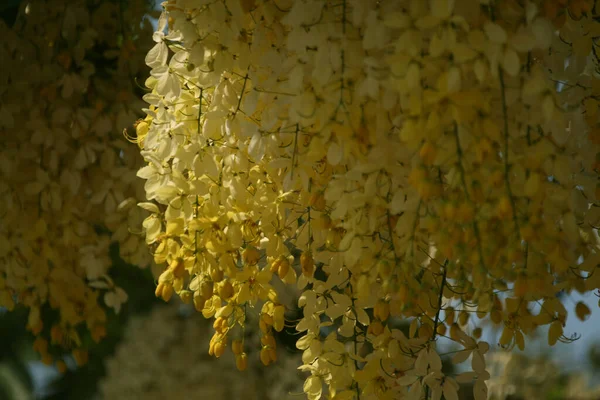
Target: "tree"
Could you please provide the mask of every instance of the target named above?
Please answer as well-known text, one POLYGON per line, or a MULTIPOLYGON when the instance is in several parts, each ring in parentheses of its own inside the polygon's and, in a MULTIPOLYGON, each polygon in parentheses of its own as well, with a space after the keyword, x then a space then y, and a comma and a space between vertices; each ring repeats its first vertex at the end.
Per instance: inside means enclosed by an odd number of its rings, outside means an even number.
MULTIPOLYGON (((549 324, 548 343, 572 340, 563 330, 568 311, 558 294, 595 291, 600 285, 598 266, 598 93, 597 42, 599 6, 588 0, 397 0, 393 1, 253 0, 193 1, 169 0, 164 7, 146 62, 150 68, 147 117, 136 125, 138 143, 147 165, 137 173, 145 183, 147 201, 139 205, 152 213, 144 222, 146 238, 157 263, 166 265, 155 292, 166 301, 175 293, 206 316, 217 318, 209 352, 220 358, 227 346, 244 328, 247 313, 257 310, 263 336, 260 358, 265 365, 275 362, 273 334, 285 326, 285 309, 273 285, 280 281, 303 290, 298 303, 304 315, 295 328, 303 334, 296 345, 304 351, 301 369, 309 374, 303 389, 310 400, 327 395, 334 399, 457 398, 458 382, 473 382, 476 400, 486 397, 485 342, 477 341, 486 322, 503 327, 500 346, 524 348, 527 334, 549 324), (453 360, 455 364, 471 358, 472 370, 454 377, 443 375, 435 341, 443 335, 461 346, 453 360), (410 320, 409 336, 390 326, 392 319, 410 320)), ((590 311, 582 302, 574 311, 583 320, 590 311)))

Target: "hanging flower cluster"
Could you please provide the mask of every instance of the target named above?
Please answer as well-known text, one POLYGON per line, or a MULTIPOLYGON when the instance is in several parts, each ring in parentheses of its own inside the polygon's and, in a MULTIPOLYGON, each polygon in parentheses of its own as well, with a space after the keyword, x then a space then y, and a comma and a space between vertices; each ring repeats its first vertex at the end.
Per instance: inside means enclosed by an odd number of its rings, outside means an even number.
MULTIPOLYGON (((150 21, 142 25, 123 21, 141 21, 148 8, 145 1, 120 2, 48 1, 23 1, 15 26, 9 27, 0 21, 3 33, 0 46, 3 73, 0 79, 0 306, 12 309, 17 302, 29 308, 28 329, 40 336, 34 343, 44 362, 52 364, 56 350, 74 349, 77 361, 85 361, 85 352, 82 348, 82 331, 89 330, 96 341, 105 335, 106 306, 118 312, 128 295, 115 285, 107 273, 111 264, 109 245, 118 242, 122 258, 137 265, 148 265, 151 259, 142 237, 130 234, 128 227, 141 222, 145 216, 130 198, 143 196, 143 186, 137 183, 135 172, 139 167, 139 154, 123 140, 122 131, 136 120, 142 102, 136 100, 134 77, 145 70, 143 50, 152 31, 150 21), (49 309, 56 310, 56 318, 45 324, 42 317, 49 309)), ((59 367, 64 370, 65 364, 60 360, 59 367)))
MULTIPOLYGON (((99 384, 101 399, 114 400, 152 399, 160 400, 174 396, 180 398, 206 398, 218 400, 240 399, 259 400, 279 400, 296 398, 289 393, 301 393, 302 377, 293 370, 299 361, 299 354, 292 355, 284 350, 279 351, 281 368, 270 368, 264 371, 258 368, 259 360, 255 358, 248 359, 247 370, 242 376, 236 369, 236 362, 232 354, 226 355, 216 362, 205 352, 210 340, 210 327, 206 320, 194 312, 191 306, 170 305, 166 307, 156 307, 148 316, 137 317, 130 322, 115 355, 107 361, 107 375, 99 384)), ((259 344, 258 328, 250 328, 245 334, 244 341, 254 346, 259 344)))
MULTIPOLYGON (((460 382, 473 384, 475 399, 486 398, 486 342, 479 342, 484 321, 502 328, 500 346, 524 348, 526 335, 549 324, 548 343, 570 340, 562 332, 568 313, 557 293, 588 292, 600 287, 597 225, 600 215, 597 191, 599 148, 595 39, 599 24, 591 1, 433 0, 238 0, 198 1, 166 0, 146 63, 150 68, 147 117, 137 124, 138 145, 147 164, 137 175, 144 179, 147 201, 139 205, 152 213, 143 223, 156 262, 165 264, 155 294, 167 300, 175 293, 216 322, 209 352, 219 358, 229 344, 236 355, 240 350, 233 340, 245 326, 246 311, 260 309, 261 360, 266 366, 276 360, 273 332, 285 327, 285 310, 273 285, 280 282, 303 289, 298 304, 305 316, 295 326, 303 335, 296 345, 304 351, 300 369, 310 373, 303 388, 308 398, 362 399, 435 398, 456 399, 460 382), (456 364, 471 359, 472 370, 453 377, 444 375, 435 340, 443 336, 461 346, 453 359, 456 364), (411 321, 408 337, 392 325, 396 318, 411 321)), ((583 320, 590 311, 582 302, 574 312, 583 320)))

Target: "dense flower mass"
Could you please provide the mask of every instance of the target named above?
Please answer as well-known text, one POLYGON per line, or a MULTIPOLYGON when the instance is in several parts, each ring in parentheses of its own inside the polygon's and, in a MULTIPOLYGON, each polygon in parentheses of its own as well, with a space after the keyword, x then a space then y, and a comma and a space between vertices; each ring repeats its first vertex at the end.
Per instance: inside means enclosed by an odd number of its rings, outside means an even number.
MULTIPOLYGON (((563 329, 568 312, 557 293, 596 291, 600 285, 597 225, 600 218, 598 110, 597 8, 593 1, 557 0, 339 0, 168 0, 145 61, 150 68, 147 117, 137 123, 137 140, 147 164, 137 175, 144 179, 147 201, 139 205, 152 213, 142 224, 155 261, 165 265, 155 293, 167 301, 174 293, 216 322, 209 352, 220 358, 228 345, 239 355, 234 339, 244 327, 247 310, 260 310, 261 360, 266 366, 276 360, 274 332, 284 328, 286 311, 273 284, 281 282, 304 289, 298 303, 304 316, 295 326, 303 335, 296 344, 303 352, 301 370, 309 373, 303 388, 309 399, 386 399, 457 398, 459 382, 472 382, 476 400, 487 397, 486 342, 478 342, 485 322, 502 327, 500 346, 524 348, 526 336, 542 325, 549 325, 548 343, 571 339, 563 329), (462 347, 453 360, 456 364, 471 359, 472 370, 453 377, 444 375, 435 339, 444 336, 462 347), (389 323, 398 317, 411 323, 408 337, 389 323)), ((573 312, 584 320, 590 310, 581 302, 573 312)))
MULTIPOLYGON (((290 400, 296 398, 295 394, 301 393, 302 377, 294 373, 299 358, 298 354, 293 355, 282 349, 277 353, 282 357, 279 361, 281 368, 265 368, 256 357, 251 357, 246 361, 248 370, 243 374, 238 373, 233 355, 228 354, 216 362, 205 352, 210 339, 209 324, 189 306, 170 305, 166 307, 157 307, 148 316, 137 317, 128 324, 124 340, 120 343, 115 356, 107 361, 107 376, 101 381, 99 399, 114 400, 161 400, 167 398, 198 398, 216 400, 245 399, 252 400, 290 400)), ((254 346, 259 343, 258 328, 250 328, 243 339, 254 346)))
MULTIPOLYGON (((144 43, 150 42, 152 27, 149 21, 142 25, 123 21, 139 21, 147 11, 147 1, 120 2, 116 1, 24 1, 14 26, 10 27, 0 20, 3 34, 0 40, 0 277, 0 306, 12 309, 16 303, 29 307, 28 329, 40 336, 34 346, 45 362, 51 363, 57 350, 75 349, 75 358, 80 362, 85 360, 82 332, 89 330, 93 339, 98 340, 105 335, 106 308, 118 311, 128 295, 115 285, 107 272, 111 264, 109 245, 119 243, 122 258, 137 265, 147 265, 151 260, 142 237, 130 234, 129 227, 142 222, 144 215, 131 198, 143 196, 142 185, 137 183, 135 172, 139 167, 139 153, 122 138, 123 129, 132 124, 143 105, 137 98, 134 77, 144 71, 144 43), (43 321, 43 315, 57 315, 50 321, 43 321)), ((64 363, 59 361, 59 369, 65 369, 64 363)))

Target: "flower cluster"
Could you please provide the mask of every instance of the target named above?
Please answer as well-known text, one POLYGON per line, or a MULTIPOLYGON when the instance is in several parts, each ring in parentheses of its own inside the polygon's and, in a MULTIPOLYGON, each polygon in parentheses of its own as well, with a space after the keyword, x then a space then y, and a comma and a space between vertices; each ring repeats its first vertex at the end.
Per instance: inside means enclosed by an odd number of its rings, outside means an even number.
MULTIPOLYGON (((208 398, 218 400, 238 399, 265 400, 294 399, 293 393, 298 393, 302 386, 302 378, 293 372, 298 359, 284 351, 279 351, 281 368, 260 369, 258 360, 249 362, 247 373, 240 377, 233 357, 227 355, 216 362, 205 353, 209 340, 209 324, 198 315, 192 314, 193 308, 173 304, 165 307, 156 307, 148 316, 134 318, 126 329, 124 340, 120 343, 115 355, 107 361, 107 375, 99 384, 99 398, 113 400, 162 399, 174 396, 181 398, 208 398)), ((249 330, 246 334, 244 340, 257 346, 259 339, 256 330, 249 330)))
MULTIPOLYGON (((105 335, 106 307, 118 312, 127 295, 107 274, 111 264, 109 248, 114 243, 119 243, 121 256, 132 264, 149 265, 151 258, 141 236, 130 233, 129 226, 139 225, 145 216, 132 199, 143 195, 143 185, 138 183, 134 173, 140 165, 139 153, 122 139, 122 130, 134 122, 143 103, 137 99, 134 77, 144 72, 144 49, 152 31, 150 21, 142 25, 123 21, 140 21, 148 9, 145 1, 120 2, 116 1, 94 2, 58 0, 48 1, 23 1, 15 24, 11 27, 0 21, 3 33, 0 45, 2 72, 0 79, 0 306, 13 309, 16 303, 29 308, 28 329, 40 336, 34 344, 45 362, 52 363, 57 352, 74 349, 77 361, 85 361, 82 332, 89 331, 96 342, 105 335), (50 320, 43 321, 43 315, 56 315, 50 320)), ((64 362, 59 361, 59 368, 65 369, 64 362)))
MULTIPOLYGON (((597 187, 599 158, 596 53, 597 12, 590 1, 430 0, 280 0, 166 1, 146 62, 150 70, 147 117, 137 125, 138 141, 147 164, 137 175, 144 179, 147 201, 139 205, 152 213, 143 223, 156 262, 166 264, 155 294, 167 300, 175 293, 207 317, 215 316, 215 332, 209 351, 219 358, 237 332, 245 328, 246 311, 259 308, 263 364, 275 361, 273 334, 285 326, 285 309, 273 284, 282 282, 305 290, 298 301, 304 317, 294 325, 304 335, 296 345, 304 351, 301 369, 310 373, 303 388, 310 400, 326 395, 334 399, 457 398, 459 382, 472 383, 476 400, 487 397, 486 342, 479 342, 484 320, 503 328, 500 346, 524 348, 526 335, 543 325, 550 325, 548 342, 569 341, 563 330, 568 311, 556 294, 597 290, 599 194, 597 187), (454 377, 444 375, 435 342, 442 335, 462 347, 452 360, 457 364, 471 359, 472 370, 454 377), (396 319, 411 321, 408 337, 393 326, 396 319)), ((583 319, 590 311, 582 303, 575 312, 583 319)), ((244 351, 232 342, 234 354, 244 351)))

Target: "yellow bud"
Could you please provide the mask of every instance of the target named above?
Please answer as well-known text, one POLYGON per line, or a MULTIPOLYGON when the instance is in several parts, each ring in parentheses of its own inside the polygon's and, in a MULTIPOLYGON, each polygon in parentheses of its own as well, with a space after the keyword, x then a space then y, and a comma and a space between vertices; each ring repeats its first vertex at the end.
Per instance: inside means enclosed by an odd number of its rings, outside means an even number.
POLYGON ((213 296, 214 286, 213 281, 203 280, 200 285, 200 292, 203 298, 206 300, 213 296))
POLYGON ((277 273, 282 262, 282 257, 280 257, 276 259, 271 263, 270 270, 271 273, 277 273))
POLYGON ((243 371, 247 369, 247 357, 246 353, 241 353, 236 356, 236 366, 239 371, 243 371))
POLYGON ((261 313, 261 320, 265 322, 266 325, 271 326, 273 325, 274 321, 273 322, 273 318, 271 315, 263 313, 262 315, 261 313))
POLYGON ((303 275, 307 277, 312 277, 314 272, 314 260, 311 253, 306 251, 302 253, 300 260, 303 275))
POLYGON ((155 296, 157 297, 161 297, 162 295, 162 291, 165 285, 163 284, 165 283, 159 283, 156 288, 155 291, 155 296))
POLYGON ((472 334, 475 339, 480 339, 482 335, 482 329, 479 327, 478 327, 473 330, 472 334))
POLYGON ((216 318, 213 323, 213 327, 217 333, 224 333, 226 330, 228 326, 227 321, 225 318, 221 317, 217 318, 216 318))
POLYGON ((268 326, 262 318, 259 321, 259 327, 260 331, 264 334, 268 333, 269 329, 269 324, 268 326))
POLYGON ((270 348, 275 348, 276 346, 276 342, 274 336, 270 335, 264 335, 261 337, 261 341, 262 345, 263 345, 270 348))
POLYGON ((285 309, 283 305, 278 305, 274 307, 273 316, 273 325, 274 329, 278 332, 282 331, 284 326, 284 315, 285 309))
POLYGON ((267 349, 271 362, 276 362, 277 360, 277 354, 275 348, 269 348, 267 349))
POLYGON ((267 366, 269 365, 271 361, 269 352, 267 348, 265 347, 263 347, 260 352, 260 359, 263 365, 267 366))
POLYGON ((284 259, 280 264, 277 271, 278 274, 281 279, 284 279, 286 275, 287 275, 289 271, 290 265, 289 261, 286 259, 284 259))
POLYGON ((184 262, 182 258, 179 257, 175 259, 170 263, 169 268, 172 272, 175 278, 179 278, 183 277, 184 273, 185 273, 184 262))
POLYGON ((173 286, 165 284, 163 287, 161 296, 165 302, 168 302, 172 296, 173 292, 174 292, 173 287, 173 286))
POLYGON ((216 358, 220 358, 224 353, 226 348, 226 345, 223 339, 222 341, 218 341, 214 346, 214 355, 216 358))
POLYGON ((243 344, 241 340, 236 340, 238 339, 234 340, 233 340, 231 345, 232 347, 232 351, 235 355, 239 355, 243 353, 243 344))
POLYGON ((146 121, 139 119, 135 127, 136 133, 136 140, 140 148, 143 148, 143 144, 145 137, 147 134, 149 130, 149 125, 146 121))

